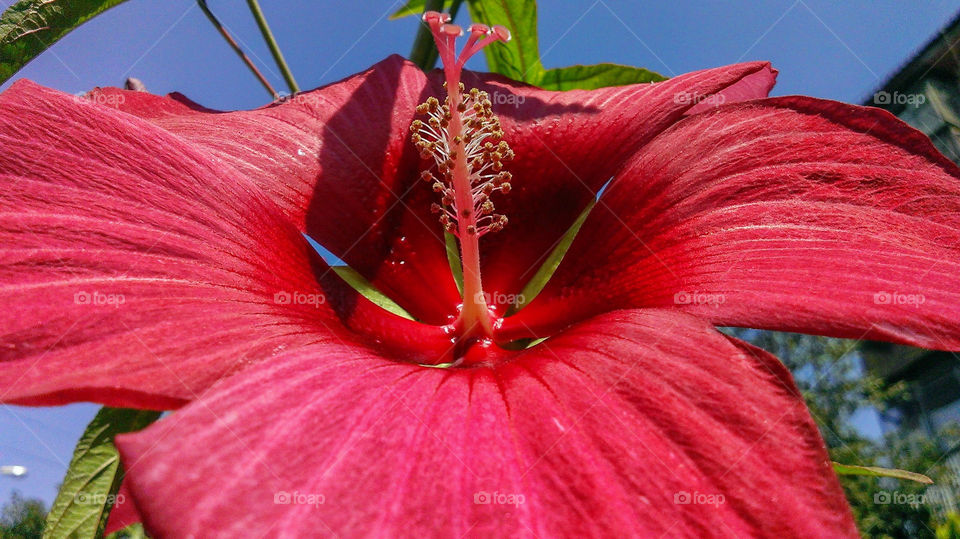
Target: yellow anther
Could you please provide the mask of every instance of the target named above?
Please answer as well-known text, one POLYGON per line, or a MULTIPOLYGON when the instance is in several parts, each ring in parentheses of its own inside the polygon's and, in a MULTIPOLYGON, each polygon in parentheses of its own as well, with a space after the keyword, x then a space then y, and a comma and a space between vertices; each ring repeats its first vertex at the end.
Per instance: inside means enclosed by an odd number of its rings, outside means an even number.
POLYGON ((500 215, 494 214, 495 206, 490 197, 495 190, 505 194, 511 190, 511 174, 503 170, 503 162, 513 158, 515 154, 504 139, 499 120, 493 113, 489 94, 475 87, 464 93, 461 83, 462 98, 453 111, 450 107, 451 99, 448 95, 442 102, 433 96, 417 107, 417 111, 429 114, 425 120, 415 120, 410 124, 411 138, 423 159, 433 159, 436 165, 436 176, 429 171, 421 172, 421 178, 430 183, 433 190, 441 195, 441 203, 431 205, 431 212, 440 213, 440 220, 446 230, 479 235, 502 229, 507 221, 500 215), (472 204, 466 208, 456 208, 457 194, 453 187, 459 173, 455 174, 461 154, 465 154, 467 184, 471 190, 472 204), (455 114, 459 117, 459 132, 450 128, 455 114), (475 222, 479 216, 484 216, 484 224, 475 222), (483 144, 476 145, 478 138, 483 144))

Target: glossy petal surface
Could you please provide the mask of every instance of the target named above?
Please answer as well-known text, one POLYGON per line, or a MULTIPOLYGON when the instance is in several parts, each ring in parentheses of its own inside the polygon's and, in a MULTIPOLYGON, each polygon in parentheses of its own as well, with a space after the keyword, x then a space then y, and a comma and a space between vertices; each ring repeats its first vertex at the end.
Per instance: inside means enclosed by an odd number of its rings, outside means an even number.
POLYGON ((727 106, 685 119, 657 137, 623 169, 594 210, 543 294, 509 323, 508 333, 560 327, 590 313, 617 307, 676 307, 724 326, 744 326, 860 339, 871 338, 943 349, 960 349, 960 210, 960 170, 935 150, 926 137, 883 111, 794 96, 727 106))
POLYGON ((141 462, 127 478, 150 531, 162 537, 201 535, 213 529, 224 535, 542 536, 753 536, 856 537, 853 522, 815 426, 790 376, 774 357, 724 336, 691 316, 663 311, 618 311, 589 320, 493 369, 431 369, 402 365, 371 356, 304 349, 261 364, 217 386, 202 400, 138 433, 117 438, 124 459, 141 462))
POLYGON ((363 72, 333 84, 289 97, 285 102, 249 111, 222 112, 205 109, 176 94, 167 97, 110 88, 100 89, 90 94, 93 101, 142 117, 250 177, 296 225, 351 266, 416 317, 430 323, 444 323, 460 300, 449 270, 440 225, 428 209, 434 195, 429 186, 419 181, 419 159, 408 137, 417 104, 426 98, 426 77, 417 67, 395 55, 363 72))
POLYGON ((439 329, 401 320, 378 309, 347 287, 326 267, 298 231, 243 174, 144 121, 67 95, 22 81, 0 97, 0 144, 14 150, 0 153, 0 239, 0 300, 5 307, 0 314, 0 400, 25 404, 55 404, 85 399, 115 406, 171 408, 194 399, 218 378, 302 344, 325 342, 357 342, 343 324, 362 329, 370 339, 395 334, 398 342, 416 335, 416 349, 431 353, 431 344, 446 346, 419 333, 440 336, 439 329))
MULTIPOLYGON (((498 212, 507 216, 511 222, 503 231, 485 236, 480 243, 485 290, 491 294, 517 294, 536 272, 550 251, 589 202, 618 169, 640 148, 694 107, 707 106, 710 96, 725 102, 766 97, 777 75, 767 62, 753 62, 694 72, 659 83, 641 84, 584 91, 553 92, 522 85, 497 76, 468 73, 464 74, 464 83, 487 91, 491 96, 494 111, 501 120, 506 140, 518 156, 505 167, 513 174, 512 191, 506 196, 493 196, 498 212)), ((440 92, 439 82, 435 82, 433 91, 440 92)))

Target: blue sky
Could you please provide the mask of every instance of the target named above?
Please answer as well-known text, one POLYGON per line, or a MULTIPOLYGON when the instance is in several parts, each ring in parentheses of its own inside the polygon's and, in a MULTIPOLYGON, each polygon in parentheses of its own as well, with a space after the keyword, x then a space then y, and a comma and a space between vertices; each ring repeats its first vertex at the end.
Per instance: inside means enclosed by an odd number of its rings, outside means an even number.
MULTIPOLYGON (((860 103, 952 17, 958 8, 955 0, 904 2, 900 0, 768 0, 760 2, 693 0, 658 1, 540 1, 540 42, 545 66, 556 67, 579 63, 615 62, 646 67, 668 76, 698 69, 749 60, 769 60, 781 71, 774 95, 801 94, 860 103)), ((139 77, 153 93, 179 91, 207 107, 225 109, 248 108, 264 105, 270 99, 203 16, 193 0, 129 0, 73 32, 23 69, 18 75, 73 94, 98 86, 121 85, 127 76, 139 77)), ((302 90, 336 81, 395 53, 408 54, 417 22, 412 18, 390 21, 385 17, 403 3, 383 0, 356 2, 301 0, 262 0, 262 6, 302 90)), ((0 464, 21 464, 30 467, 30 474, 21 480, 0 476, 0 500, 7 500, 11 489, 52 502, 77 438, 98 407, 81 404, 51 409, 0 406, 0 464)), ((278 89, 284 87, 243 1, 208 0, 211 7, 278 89)), ((472 62, 474 69, 483 69, 483 59, 472 62)), ((4 9, 14 2, 3 0, 4 9)))

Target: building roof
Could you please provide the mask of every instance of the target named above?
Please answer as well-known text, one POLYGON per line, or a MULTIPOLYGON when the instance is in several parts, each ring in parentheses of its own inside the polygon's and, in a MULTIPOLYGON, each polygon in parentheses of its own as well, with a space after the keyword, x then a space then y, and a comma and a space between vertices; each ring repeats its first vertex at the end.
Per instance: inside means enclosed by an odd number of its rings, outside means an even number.
MULTIPOLYGON (((960 72, 960 11, 958 14, 943 27, 938 32, 895 72, 884 81, 876 90, 891 92, 904 90, 918 80, 932 76, 942 78, 946 80, 955 80, 960 72)), ((868 105, 873 105, 873 91, 863 102, 868 105)))

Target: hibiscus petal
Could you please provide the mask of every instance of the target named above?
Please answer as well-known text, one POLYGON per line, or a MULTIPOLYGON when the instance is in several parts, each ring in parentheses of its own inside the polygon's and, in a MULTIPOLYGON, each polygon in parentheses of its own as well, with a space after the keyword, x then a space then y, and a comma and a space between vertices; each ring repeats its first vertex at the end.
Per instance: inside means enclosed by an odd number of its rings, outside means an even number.
POLYGON ((767 69, 745 76, 726 88, 714 94, 696 96, 697 104, 686 111, 684 115, 691 115, 705 112, 724 104, 729 104, 767 97, 775 84, 778 71, 768 66, 767 69))
POLYGON ((408 136, 416 105, 425 98, 426 77, 415 65, 395 55, 363 72, 339 82, 289 98, 286 102, 250 111, 221 112, 205 109, 178 95, 166 97, 112 88, 98 89, 90 94, 90 100, 142 117, 211 154, 254 180, 300 228, 343 260, 418 319, 443 324, 460 301, 448 264, 440 225, 428 209, 434 193, 418 179, 419 160, 408 136))
POLYGON ((126 480, 124 480, 119 487, 114 503, 110 511, 103 534, 105 537, 115 532, 134 524, 142 522, 142 517, 137 509, 126 480))
POLYGON ((686 119, 651 141, 617 177, 589 218, 543 294, 509 322, 504 335, 556 330, 589 313, 620 307, 675 307, 703 316, 716 324, 782 330, 861 339, 871 338, 942 349, 960 348, 960 271, 960 170, 935 150, 928 138, 884 111, 799 96, 732 105, 686 119))
MULTIPOLYGON (((589 202, 625 161, 656 135, 677 121, 692 107, 709 106, 712 99, 727 102, 766 97, 775 80, 776 73, 767 62, 752 62, 693 72, 663 82, 606 88, 589 91, 545 91, 496 76, 469 72, 464 74, 465 84, 487 91, 491 96, 494 111, 501 120, 506 140, 518 157, 506 166, 513 175, 512 190, 507 196, 493 196, 498 212, 507 216, 511 223, 503 231, 485 236, 480 242, 484 287, 490 293, 517 294, 533 276, 551 250, 589 202)), ((433 78, 435 92, 440 92, 438 75, 433 78)))
MULTIPOLYGON (((342 283, 273 204, 242 174, 144 121, 23 80, 0 96, 0 180, 0 305, 0 401, 27 404, 52 404, 85 399, 115 406, 170 408, 194 398, 220 377, 300 344, 348 339, 340 319, 355 327, 390 333, 397 318, 375 308, 342 283)), ((396 327, 428 327, 407 321, 396 327)))
POLYGON ((427 369, 354 353, 302 350, 254 367, 217 385, 205 398, 140 432, 117 437, 122 459, 141 463, 126 476, 150 532, 160 536, 186 537, 213 534, 227 536, 540 536, 674 536, 857 537, 853 521, 817 430, 787 370, 771 355, 723 335, 695 317, 668 311, 621 311, 594 318, 494 368, 427 369))

